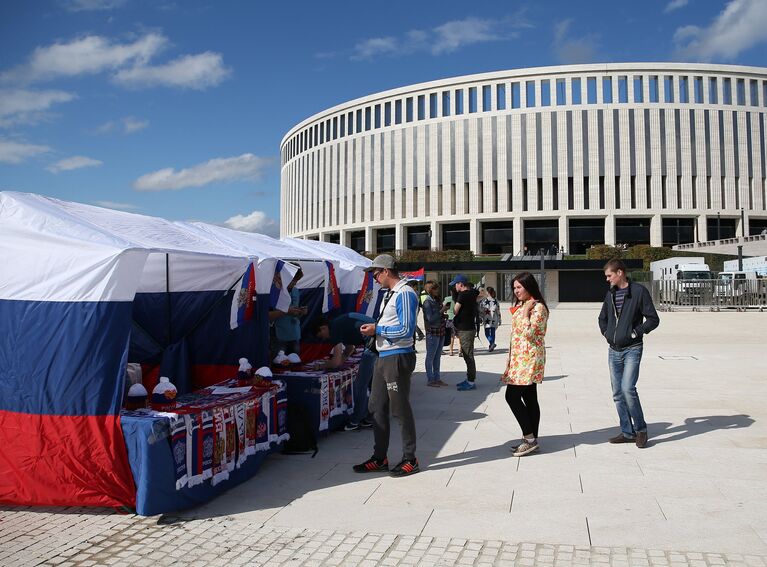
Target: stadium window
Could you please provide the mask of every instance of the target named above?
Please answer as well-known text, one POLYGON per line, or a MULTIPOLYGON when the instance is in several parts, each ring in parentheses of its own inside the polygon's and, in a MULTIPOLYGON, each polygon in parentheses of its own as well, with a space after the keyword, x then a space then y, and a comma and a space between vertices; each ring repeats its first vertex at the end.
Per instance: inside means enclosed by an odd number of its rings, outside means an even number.
POLYGON ((341 115, 340 118, 340 137, 345 137, 346 134, 345 129, 345 115, 341 115))
POLYGON ((618 76, 618 103, 628 103, 628 76, 618 76))
POLYGON ((381 127, 381 105, 379 104, 374 106, 374 127, 377 129, 381 127))
POLYGON ((477 87, 469 87, 469 113, 473 113, 477 112, 477 87))
POLYGON ((649 103, 656 103, 659 101, 658 84, 658 76, 649 76, 649 103))
POLYGON ((369 131, 371 128, 371 108, 366 106, 365 111, 365 131, 369 131))
POLYGON ((391 125, 391 102, 386 102, 384 105, 384 126, 387 127, 391 125))
POLYGON ((397 125, 402 123, 402 100, 400 99, 395 101, 395 124, 397 125))
POLYGON ((587 100, 588 104, 596 104, 597 100, 597 83, 595 77, 587 77, 587 100))
POLYGON ((414 118, 413 99, 412 97, 408 97, 406 100, 406 122, 412 122, 414 118))
POLYGON ((426 111, 425 104, 425 95, 419 95, 417 98, 417 116, 419 121, 425 119, 426 111))
POLYGON ((723 83, 723 104, 728 105, 732 105, 732 99, 731 78, 724 78, 723 83))
POLYGON ((333 128, 332 139, 335 140, 337 139, 338 129, 338 117, 334 117, 333 120, 333 128))
POLYGON ((526 107, 535 107, 535 81, 526 81, 526 107))
POLYGON ((520 108, 521 101, 520 100, 520 86, 519 82, 512 82, 511 85, 511 100, 512 108, 515 109, 520 108))
POLYGON ((634 84, 634 102, 639 103, 644 102, 643 83, 643 76, 634 76, 633 80, 634 84))
POLYGON ((613 102, 612 87, 612 77, 603 77, 602 83, 603 91, 603 103, 607 104, 613 102))
POLYGON ((694 93, 694 97, 695 103, 703 103, 703 78, 699 76, 694 78, 693 87, 694 93))
POLYGON ((567 105, 566 94, 566 84, 565 79, 556 79, 556 101, 557 105, 567 105))
POLYGON ((362 109, 358 109, 356 112, 356 122, 355 131, 358 133, 362 131, 362 109))
POLYGON ((492 111, 492 93, 490 85, 484 85, 482 88, 482 108, 483 112, 492 111))
POLYGON ((737 105, 746 105, 745 81, 744 79, 737 79, 736 87, 737 101, 737 105))
POLYGON ((458 88, 455 92, 455 115, 459 115, 463 114, 464 110, 463 90, 458 88))
POLYGON ((498 110, 506 110, 506 84, 498 84, 496 87, 496 105, 498 110))
POLYGON ((581 78, 573 78, 571 81, 571 92, 572 104, 581 104, 582 100, 581 85, 581 78))
POLYGON ((679 103, 689 103, 688 80, 688 76, 679 76, 679 103))
POLYGON ((718 87, 717 80, 714 76, 709 79, 709 104, 718 104, 718 87))
POLYGON ((429 118, 438 118, 438 93, 431 93, 429 96, 430 105, 430 109, 429 118))
POLYGON ((674 103, 673 81, 673 77, 667 74, 664 78, 664 101, 667 103, 674 103))
POLYGON ((541 106, 551 106, 551 89, 549 80, 542 80, 540 84, 541 84, 541 106))
POLYGON ((758 82, 755 80, 750 80, 750 106, 758 106, 758 82))
POLYGON ((442 91, 442 116, 451 116, 450 105, 450 91, 442 91))
POLYGON ((354 111, 349 111, 347 121, 348 135, 352 135, 354 132, 354 111))

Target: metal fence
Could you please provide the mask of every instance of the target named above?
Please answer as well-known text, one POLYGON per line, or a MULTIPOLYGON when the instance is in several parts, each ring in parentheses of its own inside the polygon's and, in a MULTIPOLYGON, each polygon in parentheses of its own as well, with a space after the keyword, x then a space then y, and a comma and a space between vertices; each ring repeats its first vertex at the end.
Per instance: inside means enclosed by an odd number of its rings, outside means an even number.
POLYGON ((767 310, 767 279, 725 281, 724 280, 671 280, 665 281, 653 280, 650 287, 654 302, 658 309, 666 311, 681 310, 706 311, 716 311, 728 309, 739 310, 755 309, 761 311, 767 310))

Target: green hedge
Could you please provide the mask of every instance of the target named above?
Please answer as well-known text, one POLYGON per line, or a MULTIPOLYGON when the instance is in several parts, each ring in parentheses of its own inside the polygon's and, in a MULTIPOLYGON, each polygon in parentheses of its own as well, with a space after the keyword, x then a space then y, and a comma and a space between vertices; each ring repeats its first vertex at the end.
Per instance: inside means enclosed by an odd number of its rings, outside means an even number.
POLYGON ((717 272, 723 270, 723 261, 736 258, 736 256, 688 251, 676 251, 666 247, 654 247, 647 245, 637 245, 625 250, 606 245, 595 245, 587 250, 587 258, 595 260, 607 260, 615 258, 622 259, 642 259, 644 271, 650 270, 650 263, 659 260, 675 257, 702 257, 711 270, 717 272))

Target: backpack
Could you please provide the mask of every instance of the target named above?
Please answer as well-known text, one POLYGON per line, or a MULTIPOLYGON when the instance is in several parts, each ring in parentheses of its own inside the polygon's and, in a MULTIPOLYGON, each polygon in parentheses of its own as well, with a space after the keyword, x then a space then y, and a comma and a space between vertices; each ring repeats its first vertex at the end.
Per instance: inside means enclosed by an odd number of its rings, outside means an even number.
POLYGON ((309 412, 304 405, 296 403, 289 403, 287 409, 287 427, 290 438, 283 445, 282 454, 303 454, 312 452, 312 459, 316 456, 318 449, 315 431, 312 426, 309 412))

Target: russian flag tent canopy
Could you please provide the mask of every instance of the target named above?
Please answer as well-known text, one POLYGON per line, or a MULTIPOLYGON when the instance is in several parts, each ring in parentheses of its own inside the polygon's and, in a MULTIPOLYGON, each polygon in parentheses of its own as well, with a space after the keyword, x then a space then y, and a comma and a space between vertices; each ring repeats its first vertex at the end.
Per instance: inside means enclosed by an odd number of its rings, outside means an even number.
POLYGON ((134 504, 135 493, 119 422, 119 416, 136 293, 212 291, 230 290, 252 262, 257 261, 257 254, 245 254, 166 220, 65 202, 30 194, 0 191, 0 393, 0 500, 17 504, 114 506, 134 504))

